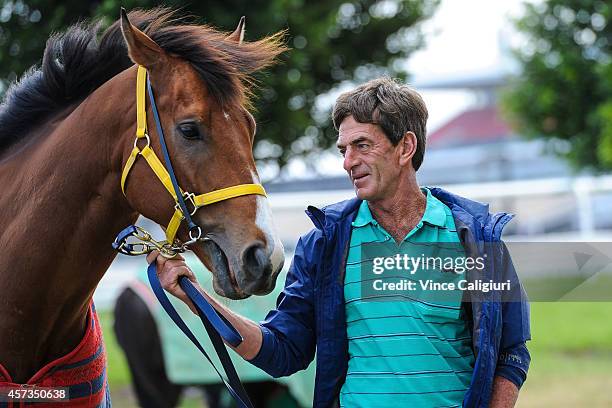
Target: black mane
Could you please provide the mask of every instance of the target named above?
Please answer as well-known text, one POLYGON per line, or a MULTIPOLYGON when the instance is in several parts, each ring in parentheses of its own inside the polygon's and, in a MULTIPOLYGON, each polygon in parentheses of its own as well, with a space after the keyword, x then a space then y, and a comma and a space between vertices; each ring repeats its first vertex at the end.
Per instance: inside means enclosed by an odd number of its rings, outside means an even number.
MULTIPOLYGON (((0 153, 20 139, 24 139, 31 130, 47 121, 53 115, 71 106, 75 106, 104 83, 122 71, 133 65, 127 54, 127 50, 118 21, 102 32, 101 21, 76 23, 62 33, 54 34, 48 39, 40 68, 34 65, 16 82, 10 86, 0 107, 0 153)), ((146 11, 139 10, 128 13, 131 23, 146 33, 167 52, 189 61, 202 77, 213 96, 221 103, 247 102, 248 91, 244 86, 250 83, 250 74, 270 64, 285 48, 281 43, 281 33, 258 41, 240 44, 227 40, 227 34, 206 26, 190 24, 178 19, 173 11, 165 8, 158 8, 146 11)))

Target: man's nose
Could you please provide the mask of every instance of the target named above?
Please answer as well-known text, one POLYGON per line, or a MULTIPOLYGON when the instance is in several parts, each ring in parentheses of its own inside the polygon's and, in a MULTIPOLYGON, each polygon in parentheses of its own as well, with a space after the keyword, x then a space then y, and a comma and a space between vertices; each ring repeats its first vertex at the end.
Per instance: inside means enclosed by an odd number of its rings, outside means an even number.
POLYGON ((353 149, 347 148, 345 152, 343 164, 343 168, 350 174, 351 169, 357 164, 357 157, 352 150, 353 149))

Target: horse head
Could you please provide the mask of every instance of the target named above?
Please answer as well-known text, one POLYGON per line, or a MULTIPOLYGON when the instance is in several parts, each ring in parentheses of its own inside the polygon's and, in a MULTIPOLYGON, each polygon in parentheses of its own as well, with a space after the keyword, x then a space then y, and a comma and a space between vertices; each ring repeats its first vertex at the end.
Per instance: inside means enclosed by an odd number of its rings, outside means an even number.
MULTIPOLYGON (((201 194, 239 185, 260 183, 252 152, 256 128, 255 120, 249 111, 249 94, 250 74, 272 63, 275 57, 285 49, 278 35, 247 43, 243 41, 244 18, 230 35, 199 25, 175 25, 164 27, 151 27, 141 30, 131 23, 127 14, 123 10, 120 23, 130 59, 137 65, 146 68, 154 95, 171 162, 179 185, 185 191, 201 194)), ((207 239, 190 244, 190 248, 212 273, 214 290, 220 295, 234 299, 270 293, 283 264, 283 247, 275 231, 267 198, 259 193, 238 196, 202 207, 193 214, 193 220, 204 232, 207 239)), ((163 226, 167 225, 174 212, 176 203, 145 161, 134 163, 125 191, 130 206, 139 213, 163 226)), ((159 134, 152 121, 150 99, 147 104, 150 147, 162 158, 159 134)), ((125 137, 124 163, 134 143, 134 131, 125 137)), ((176 236, 183 242, 188 240, 188 231, 183 222, 176 236)))

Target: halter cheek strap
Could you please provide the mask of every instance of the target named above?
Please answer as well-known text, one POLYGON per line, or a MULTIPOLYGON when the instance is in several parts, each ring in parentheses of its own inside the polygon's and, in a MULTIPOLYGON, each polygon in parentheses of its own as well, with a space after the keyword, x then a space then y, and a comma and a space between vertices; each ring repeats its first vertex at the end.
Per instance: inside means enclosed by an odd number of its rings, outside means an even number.
POLYGON ((171 245, 175 240, 177 231, 184 219, 187 223, 192 243, 201 238, 202 232, 199 226, 194 223, 191 216, 201 207, 244 195, 258 195, 267 196, 263 186, 259 184, 243 184, 229 187, 198 195, 182 190, 178 184, 171 163, 152 88, 145 68, 139 65, 137 77, 137 95, 136 99, 137 115, 137 124, 136 137, 133 148, 127 160, 122 173, 121 182, 122 190, 125 196, 125 185, 130 172, 139 156, 144 158, 163 185, 173 198, 175 202, 175 211, 166 228, 166 240, 171 245), (146 93, 148 89, 149 99, 156 124, 166 167, 160 160, 150 145, 150 138, 147 132, 146 107, 146 93), (146 144, 140 149, 141 140, 146 144), (191 209, 187 206, 187 202, 191 203, 191 209))

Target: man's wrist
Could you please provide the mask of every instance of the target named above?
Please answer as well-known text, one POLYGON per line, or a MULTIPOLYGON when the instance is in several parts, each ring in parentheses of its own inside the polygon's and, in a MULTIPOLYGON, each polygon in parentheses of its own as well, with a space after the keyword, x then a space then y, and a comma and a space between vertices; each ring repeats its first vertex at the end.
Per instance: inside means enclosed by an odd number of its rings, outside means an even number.
POLYGON ((517 402, 519 391, 518 387, 511 381, 501 376, 496 376, 494 379, 493 390, 490 404, 490 408, 513 408, 517 402))
POLYGON ((232 347, 236 352, 246 360, 250 360, 256 357, 260 350, 262 342, 262 333, 259 325, 254 322, 235 313, 225 306, 221 304, 213 297, 208 294, 201 286, 197 284, 197 288, 205 298, 213 307, 221 315, 236 329, 243 339, 242 343, 236 347, 232 347))
POLYGON ((256 358, 260 351, 262 347, 263 339, 263 335, 260 326, 252 323, 258 327, 254 330, 248 330, 249 334, 251 338, 247 339, 240 345, 235 349, 245 360, 250 361, 256 358))

